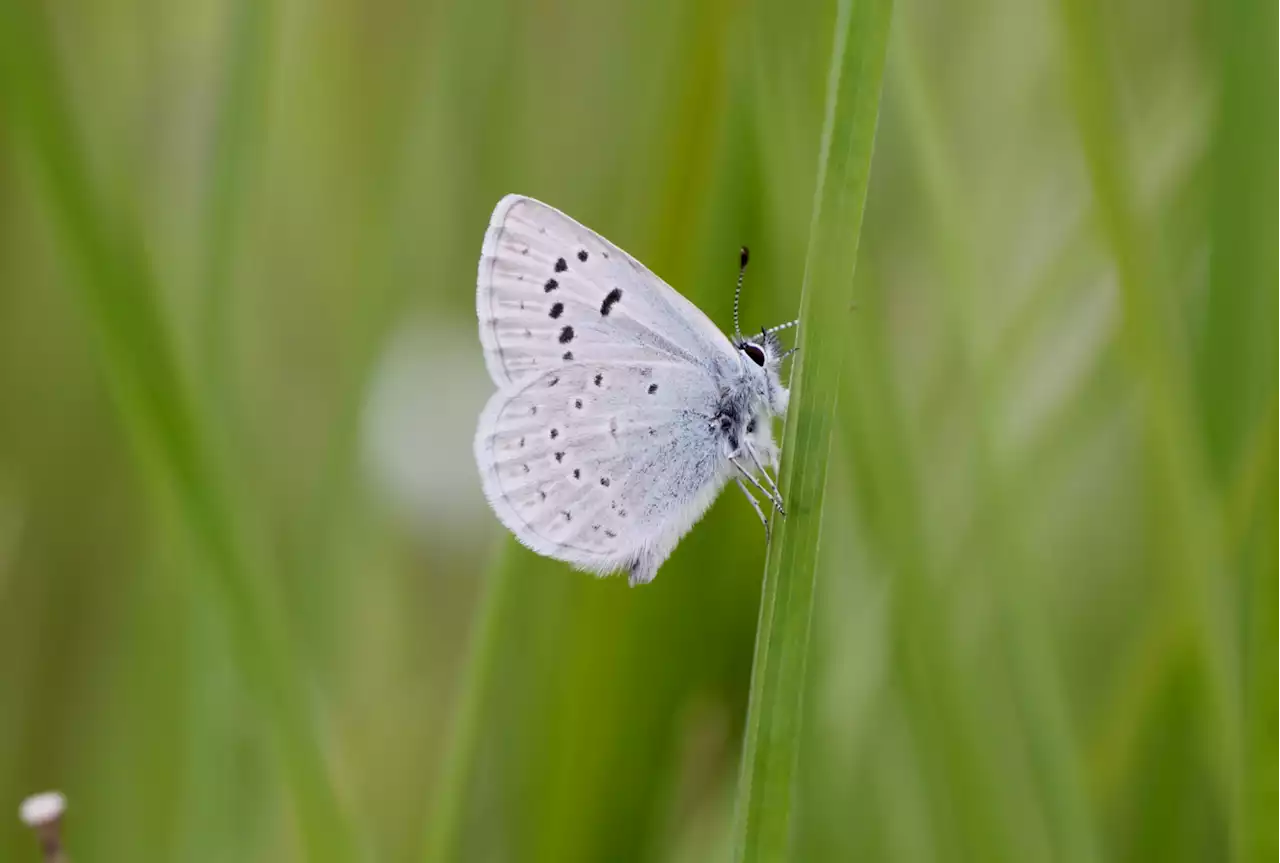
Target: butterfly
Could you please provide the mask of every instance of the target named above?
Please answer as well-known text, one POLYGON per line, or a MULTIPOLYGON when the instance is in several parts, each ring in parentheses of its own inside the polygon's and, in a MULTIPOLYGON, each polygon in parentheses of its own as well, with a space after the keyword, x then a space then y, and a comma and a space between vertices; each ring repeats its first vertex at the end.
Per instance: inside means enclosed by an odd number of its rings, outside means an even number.
POLYGON ((731 478, 744 493, 769 532, 769 522, 753 490, 785 517, 781 494, 768 468, 777 469, 779 451, 772 438, 772 419, 785 413, 789 394, 779 379, 780 362, 796 350, 781 351, 777 332, 798 324, 794 320, 745 339, 738 329, 738 303, 749 252, 742 248, 734 306, 734 338, 727 337, 698 308, 619 247, 554 208, 528 197, 508 195, 496 205, 485 236, 478 268, 477 316, 487 370, 498 388, 480 416, 473 448, 486 498, 501 522, 532 551, 601 575, 626 570, 631 586, 650 582, 680 540, 701 517, 731 478))

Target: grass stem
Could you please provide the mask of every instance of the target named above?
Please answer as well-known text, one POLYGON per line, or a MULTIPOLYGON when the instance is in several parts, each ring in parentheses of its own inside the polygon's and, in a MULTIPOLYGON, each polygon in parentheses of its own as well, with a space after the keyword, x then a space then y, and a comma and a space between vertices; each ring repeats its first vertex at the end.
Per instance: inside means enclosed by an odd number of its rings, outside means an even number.
POLYGON ((767 559, 756 640, 746 731, 735 813, 734 844, 736 861, 781 860, 788 854, 806 675, 821 523, 836 400, 848 328, 855 265, 879 108, 881 82, 891 15, 889 0, 842 0, 838 3, 833 48, 829 65, 822 137, 801 300, 800 358, 784 435, 781 487, 790 515, 778 525, 767 559))

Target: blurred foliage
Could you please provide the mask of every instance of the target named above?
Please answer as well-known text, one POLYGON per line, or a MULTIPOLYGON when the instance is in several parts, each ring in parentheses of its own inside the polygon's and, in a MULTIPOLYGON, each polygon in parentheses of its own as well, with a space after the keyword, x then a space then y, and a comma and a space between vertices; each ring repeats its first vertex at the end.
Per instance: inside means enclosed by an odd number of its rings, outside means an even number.
MULTIPOLYGON (((591 579, 515 547, 483 505, 469 450, 476 417, 491 389, 474 335, 474 269, 487 213, 502 194, 518 190, 555 204, 625 247, 725 324, 740 244, 753 248, 743 320, 770 324, 794 317, 804 270, 836 3, 399 3, 0 1, 0 806, 48 786, 67 792, 73 860, 421 859, 434 848, 457 860, 727 860, 765 548, 747 503, 727 494, 647 588, 591 579)), ((974 0, 964 3, 896 2, 823 513, 793 856, 799 860, 1275 860, 1277 477, 1276 5, 1262 0, 974 0)), ((35 843, 14 817, 0 819, 0 860, 36 859, 35 843)))

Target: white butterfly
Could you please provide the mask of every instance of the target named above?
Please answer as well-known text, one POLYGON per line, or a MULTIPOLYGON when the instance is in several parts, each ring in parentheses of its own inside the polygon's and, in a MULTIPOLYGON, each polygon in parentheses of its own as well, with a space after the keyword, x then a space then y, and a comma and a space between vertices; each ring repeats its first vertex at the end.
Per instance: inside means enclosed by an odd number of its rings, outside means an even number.
POLYGON ((731 341, 696 307, 624 251, 554 208, 524 196, 503 197, 492 214, 479 262, 477 312, 487 368, 499 389, 480 416, 474 449, 486 496, 501 522, 533 551, 603 575, 626 568, 632 585, 650 582, 680 539, 704 513, 729 479, 735 479, 768 529, 768 521, 744 479, 785 515, 777 487, 764 465, 776 468, 778 452, 771 437, 772 418, 785 412, 789 395, 777 376, 781 360, 794 351, 780 352, 776 332, 796 324, 791 322, 746 339, 737 333, 737 293, 735 297, 735 338, 731 341))

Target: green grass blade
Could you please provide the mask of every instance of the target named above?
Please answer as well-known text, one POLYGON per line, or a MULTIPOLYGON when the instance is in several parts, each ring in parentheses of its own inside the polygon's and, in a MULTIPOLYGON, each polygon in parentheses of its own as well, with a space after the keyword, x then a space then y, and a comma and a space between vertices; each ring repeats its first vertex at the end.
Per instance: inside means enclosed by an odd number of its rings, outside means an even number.
MULTIPOLYGON (((237 398, 233 307, 237 289, 234 276, 247 202, 260 149, 272 39, 273 1, 236 0, 225 8, 225 61, 214 110, 210 152, 204 171, 192 249, 197 249, 195 342, 197 378, 203 385, 212 428, 208 440, 218 453, 237 453, 238 476, 254 476, 244 457, 250 437, 242 426, 241 403, 237 398)), ((237 670, 220 655, 220 612, 199 592, 190 592, 184 607, 187 659, 194 671, 186 676, 186 732, 181 794, 183 817, 177 833, 184 840, 177 855, 191 863, 239 856, 252 829, 224 803, 225 748, 234 744, 234 727, 211 704, 238 697, 237 670)), ((232 491, 242 524, 264 524, 256 497, 232 491)), ((262 806, 266 795, 246 792, 237 797, 237 806, 262 806)))
POLYGON ((197 595, 215 597, 241 676, 261 707, 292 798, 297 825, 308 860, 343 860, 355 857, 355 844, 331 781, 278 603, 272 601, 271 585, 246 551, 238 523, 239 516, 204 431, 198 403, 186 385, 156 287, 134 228, 98 196, 71 116, 45 22, 36 6, 0 3, 0 88, 6 114, 23 134, 75 271, 71 283, 97 336, 100 360, 140 459, 162 490, 160 504, 175 503, 181 524, 203 561, 192 569, 209 580, 198 584, 197 595))
POLYGON ((1199 400, 1198 419, 1203 430, 1206 455, 1216 476, 1224 479, 1236 468, 1275 396, 1277 383, 1277 245, 1275 241, 1278 215, 1269 191, 1277 177, 1276 144, 1277 45, 1270 37, 1277 18, 1276 4, 1261 2, 1231 2, 1212 5, 1219 80, 1219 112, 1213 142, 1213 193, 1209 207, 1211 255, 1201 346, 1195 357, 1199 400))
POLYGON ((1097 205, 1101 231, 1112 255, 1118 277, 1125 356, 1142 391, 1141 432, 1150 460, 1148 481, 1167 542, 1168 573, 1180 613, 1190 620, 1207 692, 1204 700, 1215 778, 1224 800, 1232 859, 1242 859, 1244 845, 1241 789, 1243 772, 1240 657, 1234 634, 1237 628, 1234 587, 1226 577, 1227 560, 1217 519, 1218 493, 1211 481, 1203 435, 1195 414, 1192 384, 1179 336, 1172 326, 1168 293, 1157 278, 1151 239, 1138 217, 1126 165, 1116 93, 1104 35, 1103 5, 1093 0, 1061 0, 1066 62, 1082 148, 1097 205))
POLYGON ((913 154, 931 212, 932 235, 944 264, 941 297, 954 348, 952 385, 959 383, 972 393, 975 421, 969 455, 975 476, 973 509, 991 513, 991 520, 1002 527, 983 540, 996 582, 1001 621, 998 627, 1020 711, 1025 718, 1020 722, 1036 781, 1039 800, 1055 851, 1065 861, 1093 861, 1098 857, 1082 776, 1076 768, 1079 760, 1064 695, 1060 686, 1058 664, 1043 616, 1030 594, 1026 574, 1033 570, 1020 513, 1009 495, 1010 478, 995 445, 994 420, 997 397, 986 387, 973 344, 972 314, 978 307, 980 268, 974 265, 962 202, 968 197, 947 154, 946 137, 937 121, 934 98, 921 71, 909 28, 900 28, 894 80, 902 80, 913 154))
MULTIPOLYGON (((1211 221, 1212 261, 1199 377, 1202 419, 1211 461, 1221 483, 1246 492, 1230 494, 1230 504, 1253 496, 1246 490, 1261 481, 1269 484, 1274 497, 1277 487, 1276 393, 1280 356, 1276 351, 1277 291, 1280 287, 1280 167, 1275 160, 1280 147, 1280 119, 1275 112, 1275 97, 1280 87, 1280 8, 1266 0, 1233 0, 1215 5, 1221 82, 1220 110, 1215 137, 1215 190, 1211 221)), ((1247 587, 1243 602, 1246 654, 1244 688, 1241 860, 1280 859, 1280 825, 1275 816, 1280 800, 1280 741, 1275 732, 1280 707, 1280 557, 1276 556, 1276 517, 1280 515, 1280 498, 1272 497, 1271 523, 1249 516, 1249 506, 1228 506, 1228 547, 1234 576, 1247 587)))
POLYGON ((879 108, 881 83, 892 5, 888 0, 843 0, 838 4, 834 44, 829 68, 824 123, 801 300, 800 363, 795 377, 783 446, 786 457, 780 484, 791 514, 779 523, 776 539, 769 549, 762 595, 735 818, 735 860, 743 861, 784 859, 790 840, 794 778, 797 762, 819 540, 834 413, 852 300, 853 278, 879 108))
POLYGON ((462 674, 462 692, 458 698, 430 811, 426 822, 427 838, 424 859, 432 863, 444 863, 457 859, 464 815, 480 738, 480 729, 496 669, 502 632, 502 622, 510 605, 510 585, 519 564, 511 542, 504 537, 502 549, 486 577, 484 589, 470 641, 467 661, 462 674))
POLYGON ((1245 822, 1244 859, 1270 860, 1277 857, 1277 836, 1274 818, 1277 806, 1277 610, 1277 486, 1270 483, 1277 471, 1277 407, 1274 401, 1269 416, 1254 445, 1254 457, 1246 460, 1252 474, 1244 483, 1250 487, 1249 502, 1241 509, 1250 513, 1245 529, 1244 548, 1247 622, 1245 712, 1244 744, 1248 755, 1243 778, 1243 818, 1245 822))
POLYGON ((222 413, 231 413, 232 367, 231 325, 233 288, 230 277, 235 258, 237 230, 260 139, 271 49, 274 3, 243 0, 232 7, 229 14, 228 63, 217 113, 214 151, 207 176, 201 224, 203 255, 200 289, 201 300, 200 345, 204 370, 214 388, 215 403, 222 413))

